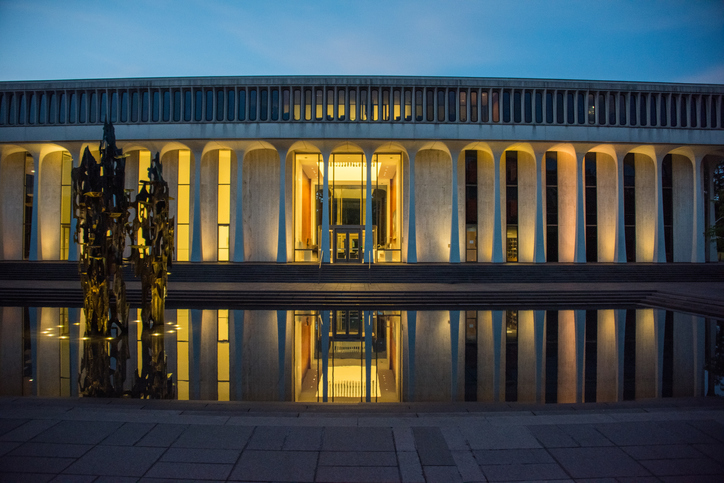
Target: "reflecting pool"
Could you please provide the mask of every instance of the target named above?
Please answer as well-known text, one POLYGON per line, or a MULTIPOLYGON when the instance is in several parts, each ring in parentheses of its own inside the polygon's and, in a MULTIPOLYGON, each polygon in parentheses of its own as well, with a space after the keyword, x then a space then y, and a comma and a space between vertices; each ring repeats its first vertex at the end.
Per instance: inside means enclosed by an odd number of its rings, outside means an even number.
MULTIPOLYGON (((610 402, 649 398, 704 396, 714 383, 705 366, 716 351, 716 335, 722 328, 722 321, 657 309, 535 310, 446 310, 431 311, 349 310, 219 310, 166 309, 164 330, 154 330, 154 344, 144 343, 137 320, 130 321, 128 334, 112 334, 129 350, 111 353, 101 368, 126 397, 164 397, 185 400, 287 401, 312 402, 505 401, 559 403, 584 402, 610 402), (159 375, 148 370, 149 361, 161 362, 167 373, 159 375)), ((89 370, 85 323, 81 308, 35 307, 0 307, 0 395, 55 396, 83 396, 96 372, 89 370)), ((131 308, 131 317, 140 318, 140 312, 131 308)))

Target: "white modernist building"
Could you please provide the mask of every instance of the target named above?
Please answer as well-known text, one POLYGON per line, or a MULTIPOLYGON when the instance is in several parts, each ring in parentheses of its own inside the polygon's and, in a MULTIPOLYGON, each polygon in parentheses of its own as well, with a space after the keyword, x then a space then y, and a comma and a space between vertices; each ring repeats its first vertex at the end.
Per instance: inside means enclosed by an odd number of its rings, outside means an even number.
POLYGON ((126 188, 137 190, 152 156, 159 152, 173 199, 171 210, 176 222, 177 261, 384 263, 389 262, 703 262, 716 259, 716 249, 704 236, 713 216, 709 200, 713 167, 724 157, 724 86, 717 85, 471 78, 378 77, 223 77, 0 82, 0 259, 52 260, 77 258, 78 247, 71 241, 70 172, 86 148, 97 152, 104 119, 114 123, 118 143, 126 155, 126 188))

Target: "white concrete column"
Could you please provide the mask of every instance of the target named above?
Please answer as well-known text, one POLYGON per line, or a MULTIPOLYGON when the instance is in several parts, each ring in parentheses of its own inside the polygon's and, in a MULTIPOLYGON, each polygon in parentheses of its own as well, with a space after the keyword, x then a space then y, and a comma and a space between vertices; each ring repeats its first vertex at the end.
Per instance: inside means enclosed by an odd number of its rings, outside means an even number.
POLYGON ((695 155, 693 167, 693 218, 692 241, 692 255, 691 262, 698 263, 703 263, 706 261, 705 252, 705 240, 704 233, 706 225, 704 218, 703 170, 703 155, 695 155))
MULTIPOLYGON (((70 234, 68 248, 69 246, 68 257, 68 261, 79 261, 79 248, 77 244, 74 239, 74 237, 77 227, 77 220, 74 212, 71 205, 70 234)), ((79 166, 82 159, 83 152, 84 148, 81 148, 78 154, 78 156, 73 159, 72 163, 72 167, 75 168, 79 166)))
POLYGON ((278 150, 280 161, 280 193, 279 197, 278 236, 277 263, 287 263, 287 247, 286 224, 286 201, 285 197, 286 185, 285 175, 286 169, 286 159, 288 150, 285 148, 278 150))
POLYGON ((372 161, 374 154, 374 149, 368 148, 364 150, 364 155, 366 164, 365 203, 365 224, 364 263, 371 263, 373 255, 374 245, 373 234, 372 211, 372 161))
POLYGON ((461 152, 460 148, 450 149, 450 153, 452 161, 452 204, 451 223, 450 242, 449 263, 460 263, 459 222, 458 197, 458 159, 461 152))
POLYGON ((41 199, 41 194, 39 189, 40 185, 40 161, 41 153, 38 151, 34 152, 30 152, 33 158, 34 169, 33 190, 33 200, 32 213, 31 232, 29 256, 29 260, 34 261, 41 260, 42 258, 40 251, 39 234, 39 206, 41 199))
POLYGON ((546 261, 545 240, 545 229, 546 225, 545 214, 545 190, 543 190, 545 173, 545 151, 543 152, 534 152, 534 160, 536 172, 536 192, 535 196, 536 202, 534 246, 534 263, 543 263, 546 261))
POLYGON ((418 151, 409 151, 409 206, 408 211, 409 215, 408 226, 408 234, 407 263, 417 263, 416 238, 416 227, 415 204, 415 158, 418 151))
POLYGON ((192 152, 194 159, 193 203, 192 223, 191 232, 191 251, 190 262, 198 262, 202 261, 202 240, 201 205, 201 168, 203 151, 200 149, 194 149, 192 152))
MULTIPOLYGON (((712 195, 714 192, 714 187, 713 166, 709 165, 710 172, 707 190, 710 194, 709 205, 709 215, 708 226, 714 226, 716 222, 716 214, 714 208, 714 203, 712 199, 712 195)), ((717 240, 713 237, 708 237, 708 254, 707 261, 712 262, 716 262, 718 258, 717 240)), ((724 107, 723 105, 719 107, 724 107)))
POLYGON ((233 256, 232 261, 237 262, 241 262, 245 261, 244 233, 243 218, 243 208, 242 204, 243 196, 243 163, 246 150, 235 150, 237 162, 236 173, 236 191, 235 210, 233 238, 234 242, 233 247, 233 256))
POLYGON ((502 222, 501 189, 501 161, 503 156, 505 156, 505 151, 493 151, 494 171, 494 205, 493 209, 494 213, 493 232, 492 263, 503 263, 506 261, 505 256, 505 243, 504 232, 502 228, 503 220, 502 222))
POLYGON ((662 185, 662 172, 663 156, 656 153, 655 158, 656 177, 655 182, 655 196, 656 212, 654 238, 654 247, 653 262, 658 263, 666 263, 666 258, 665 239, 664 228, 663 205, 662 194, 663 190, 662 185))
MULTIPOLYGON (((320 261, 323 263, 330 263, 330 244, 329 229, 330 225, 329 212, 329 206, 330 202, 329 197, 329 165, 330 151, 323 151, 321 154, 323 158, 323 206, 320 251, 320 261)), ((325 383, 325 395, 326 393, 326 381, 325 383)))
POLYGON ((574 263, 586 263, 586 248, 585 241, 586 241, 585 230, 585 153, 576 151, 576 186, 577 191, 576 204, 576 230, 574 263))
POLYGON ((626 263, 627 259, 625 237, 625 222, 624 199, 624 156, 616 153, 617 185, 617 212, 615 225, 616 233, 614 255, 614 262, 619 263, 626 263))

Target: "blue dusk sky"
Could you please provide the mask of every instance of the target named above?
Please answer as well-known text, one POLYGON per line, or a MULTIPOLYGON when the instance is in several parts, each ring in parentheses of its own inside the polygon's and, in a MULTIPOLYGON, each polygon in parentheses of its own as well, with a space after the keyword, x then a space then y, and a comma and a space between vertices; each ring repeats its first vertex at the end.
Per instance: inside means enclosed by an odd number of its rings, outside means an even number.
POLYGON ((0 80, 41 80, 132 77, 270 75, 393 75, 497 77, 712 83, 724 84, 724 1, 574 0, 459 0, 437 1, 416 0, 258 1, 206 0, 105 1, 99 0, 0 0, 0 80))

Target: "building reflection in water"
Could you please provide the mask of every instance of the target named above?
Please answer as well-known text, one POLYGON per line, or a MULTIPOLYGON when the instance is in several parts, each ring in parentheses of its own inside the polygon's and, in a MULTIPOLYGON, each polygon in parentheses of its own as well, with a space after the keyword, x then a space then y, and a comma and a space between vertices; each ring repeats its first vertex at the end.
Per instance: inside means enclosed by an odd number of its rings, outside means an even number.
MULTIPOLYGON (((165 351, 168 375, 176 386, 177 399, 324 402, 472 401, 500 402, 505 401, 557 403, 602 402, 664 397, 703 396, 706 388, 705 360, 713 353, 717 321, 681 313, 653 309, 458 311, 376 311, 352 310, 302 311, 272 310, 171 310, 166 310, 165 351)), ((56 396, 78 397, 78 374, 84 334, 81 308, 0 307, 0 395, 56 396)), ((139 324, 131 324, 129 338, 136 341, 128 372, 141 369, 139 324)))

